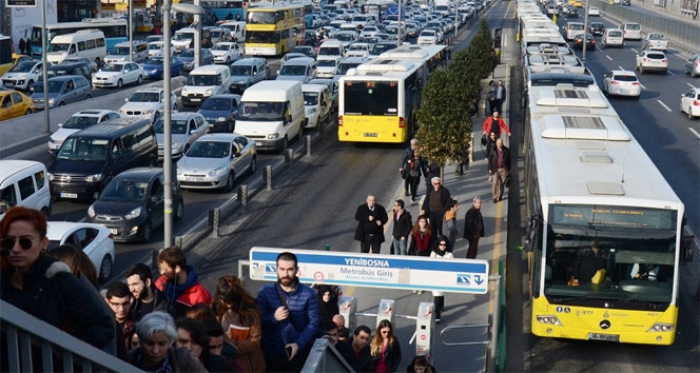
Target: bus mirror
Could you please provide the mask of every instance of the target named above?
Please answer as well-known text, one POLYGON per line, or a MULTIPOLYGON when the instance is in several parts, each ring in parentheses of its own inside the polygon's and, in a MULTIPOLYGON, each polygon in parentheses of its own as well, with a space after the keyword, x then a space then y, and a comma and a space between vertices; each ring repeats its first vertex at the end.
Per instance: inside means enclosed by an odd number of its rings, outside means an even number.
POLYGON ((525 241, 525 251, 532 252, 534 248, 536 236, 540 230, 542 219, 540 215, 533 215, 528 218, 527 223, 525 241))
POLYGON ((695 236, 690 235, 692 236, 683 236, 682 246, 683 252, 683 258, 682 258, 684 262, 692 262, 693 260, 695 245, 695 236))

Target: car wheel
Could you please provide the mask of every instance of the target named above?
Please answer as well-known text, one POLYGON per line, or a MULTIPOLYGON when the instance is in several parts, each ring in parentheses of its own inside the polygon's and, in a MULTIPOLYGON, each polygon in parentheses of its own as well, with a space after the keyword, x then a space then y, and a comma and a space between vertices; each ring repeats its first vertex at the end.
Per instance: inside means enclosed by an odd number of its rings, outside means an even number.
POLYGON ((56 107, 60 107, 64 105, 64 102, 63 101, 59 102, 56 106, 56 107))
POLYGON ((98 274, 98 281, 102 282, 106 281, 111 277, 112 269, 112 265, 113 265, 111 257, 109 255, 105 255, 102 260, 100 266, 98 274))
POLYGON ((225 63, 225 64, 230 65, 230 57, 227 57, 225 63))
POLYGON ((141 85, 143 80, 143 78, 140 74, 137 79, 137 85, 141 85))
POLYGON ((92 98, 91 94, 87 94, 85 100, 91 99, 92 98))
POLYGON ((692 107, 689 107, 688 110, 687 115, 688 113, 688 117, 691 121, 694 118, 692 114, 692 107))
POLYGON ((146 220, 143 224, 141 228, 141 240, 143 243, 147 243, 151 240, 152 236, 152 228, 151 224, 149 220, 146 220))
POLYGON ((283 154, 286 152, 289 146, 289 140, 287 136, 286 135, 283 141, 282 145, 280 148, 280 153, 283 154))
POLYGON ((181 198, 176 204, 173 216, 173 220, 177 221, 181 220, 184 214, 184 203, 181 198))
POLYGON ((27 83, 27 90, 33 90, 34 84, 35 82, 33 80, 29 80, 27 83))
POLYGON ((256 169, 257 162, 255 156, 253 156, 248 169, 248 173, 249 175, 253 175, 255 173, 256 169))
POLYGON ((117 83, 117 88, 122 88, 123 86, 123 82, 120 78, 117 83))
POLYGON ((28 115, 32 113, 31 109, 27 109, 24 114, 24 115, 28 115))
POLYGON ((233 191, 234 190, 235 174, 234 170, 231 170, 227 178, 227 181, 225 187, 224 185, 224 190, 229 193, 233 191))

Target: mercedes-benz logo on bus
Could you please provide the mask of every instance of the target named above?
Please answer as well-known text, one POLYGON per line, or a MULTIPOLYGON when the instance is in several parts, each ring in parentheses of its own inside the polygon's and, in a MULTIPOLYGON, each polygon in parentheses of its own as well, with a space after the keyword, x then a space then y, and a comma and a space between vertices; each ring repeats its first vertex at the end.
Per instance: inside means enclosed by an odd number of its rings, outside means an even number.
POLYGON ((601 329, 606 330, 610 328, 611 326, 611 325, 610 321, 606 320, 602 320, 599 325, 601 329))

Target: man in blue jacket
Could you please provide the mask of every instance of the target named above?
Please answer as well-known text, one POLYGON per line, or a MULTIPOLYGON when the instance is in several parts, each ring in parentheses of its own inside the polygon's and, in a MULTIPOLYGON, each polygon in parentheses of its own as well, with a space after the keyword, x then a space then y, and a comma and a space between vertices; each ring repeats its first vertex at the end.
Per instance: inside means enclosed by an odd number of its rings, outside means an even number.
POLYGON ((262 334, 261 342, 267 366, 267 372, 300 372, 305 362, 310 348, 319 334, 319 322, 318 305, 314 291, 307 286, 300 283, 297 277, 298 267, 297 257, 293 253, 283 252, 278 255, 276 262, 278 281, 274 283, 264 285, 258 293, 257 304, 261 314, 262 334))

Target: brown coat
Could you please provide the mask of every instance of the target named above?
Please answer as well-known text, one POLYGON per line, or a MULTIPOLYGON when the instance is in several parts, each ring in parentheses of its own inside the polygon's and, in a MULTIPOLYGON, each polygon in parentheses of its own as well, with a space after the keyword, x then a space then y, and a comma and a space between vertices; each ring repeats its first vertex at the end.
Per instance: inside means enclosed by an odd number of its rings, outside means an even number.
POLYGON ((221 317, 221 324, 224 329, 226 337, 225 340, 236 348, 236 361, 244 368, 246 372, 251 373, 264 372, 266 369, 265 359, 261 347, 261 325, 259 315, 255 314, 255 322, 251 325, 245 325, 250 327, 249 339, 236 341, 231 340, 228 333, 229 327, 232 324, 240 326, 244 326, 240 320, 240 316, 230 309, 221 317))

